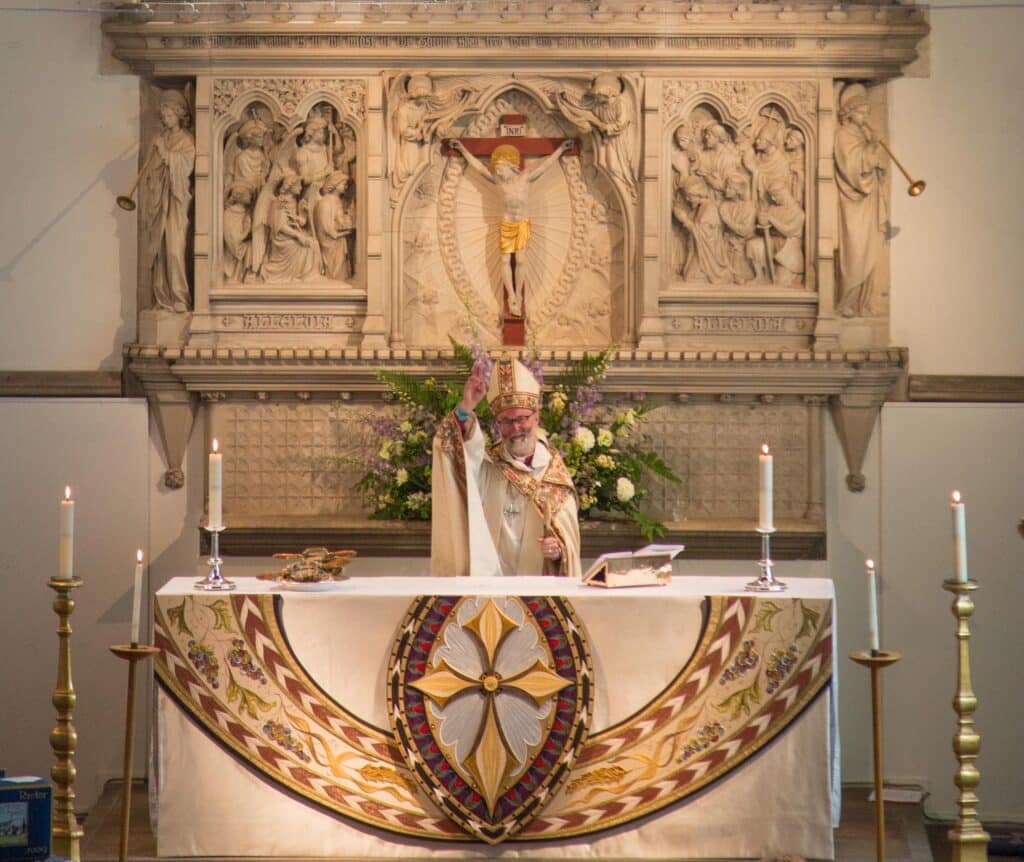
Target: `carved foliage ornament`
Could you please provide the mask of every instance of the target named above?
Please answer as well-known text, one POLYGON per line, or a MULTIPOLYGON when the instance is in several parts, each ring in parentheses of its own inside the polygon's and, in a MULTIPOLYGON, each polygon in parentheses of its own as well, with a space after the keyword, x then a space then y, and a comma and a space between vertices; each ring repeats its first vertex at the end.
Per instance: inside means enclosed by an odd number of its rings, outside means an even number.
POLYGON ((777 93, 788 97, 796 106, 801 114, 809 118, 815 116, 818 94, 818 84, 812 81, 730 80, 722 79, 705 80, 669 80, 664 83, 662 116, 667 124, 684 114, 685 105, 698 93, 716 96, 725 104, 734 117, 742 117, 748 113, 753 102, 765 93, 777 93))
POLYGON ((593 706, 592 669, 583 631, 568 603, 555 597, 439 597, 415 602, 404 623, 389 662, 387 694, 389 718, 409 768, 428 797, 473 837, 496 845, 521 830, 539 810, 538 799, 553 798, 586 742, 593 706))
POLYGON ((278 102, 286 117, 293 117, 297 112, 301 101, 312 92, 335 95, 347 115, 361 120, 365 117, 366 85, 364 81, 352 79, 305 78, 218 78, 213 81, 212 104, 214 115, 219 117, 230 112, 235 101, 244 93, 259 92, 271 96, 278 102))

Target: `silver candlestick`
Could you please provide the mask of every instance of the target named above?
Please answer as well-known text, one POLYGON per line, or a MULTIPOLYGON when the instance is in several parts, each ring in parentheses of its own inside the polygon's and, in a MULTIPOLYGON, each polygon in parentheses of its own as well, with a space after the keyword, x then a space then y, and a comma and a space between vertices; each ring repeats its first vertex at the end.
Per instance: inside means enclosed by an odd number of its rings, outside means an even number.
POLYGON ((205 528, 210 535, 210 558, 206 561, 211 568, 206 578, 196 582, 195 588, 206 591, 228 591, 236 589, 235 583, 224 578, 221 573, 221 565, 223 561, 219 554, 219 533, 226 528, 222 524, 221 526, 205 528))
POLYGON ((773 562, 770 555, 770 535, 775 532, 774 528, 765 529, 758 526, 757 531, 761 536, 761 558, 758 563, 762 573, 757 579, 746 584, 746 591, 765 592, 779 592, 784 591, 788 588, 785 583, 775 579, 773 572, 773 562))

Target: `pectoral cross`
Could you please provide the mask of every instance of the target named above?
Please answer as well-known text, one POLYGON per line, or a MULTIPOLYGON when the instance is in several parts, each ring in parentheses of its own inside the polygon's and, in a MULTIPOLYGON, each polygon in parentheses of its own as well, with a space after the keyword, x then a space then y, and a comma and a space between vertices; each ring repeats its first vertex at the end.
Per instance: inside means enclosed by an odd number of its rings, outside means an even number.
POLYGON ((528 214, 528 184, 536 179, 564 154, 579 155, 579 148, 576 140, 560 138, 526 138, 526 118, 522 115, 503 115, 500 119, 500 136, 493 138, 465 138, 442 142, 442 154, 446 156, 464 156, 470 167, 483 177, 497 186, 503 197, 503 212, 499 238, 502 261, 503 296, 503 344, 507 346, 523 346, 525 342, 525 277, 524 256, 531 232, 528 214), (524 170, 524 160, 529 157, 541 157, 545 159, 531 170, 524 170), (492 167, 490 171, 479 158, 489 158, 492 167))

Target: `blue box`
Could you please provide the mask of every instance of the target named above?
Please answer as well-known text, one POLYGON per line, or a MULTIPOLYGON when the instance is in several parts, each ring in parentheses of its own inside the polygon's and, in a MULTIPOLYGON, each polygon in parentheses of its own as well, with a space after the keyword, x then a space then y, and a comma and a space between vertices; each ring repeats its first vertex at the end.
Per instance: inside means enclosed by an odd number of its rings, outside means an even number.
POLYGON ((52 789, 49 783, 40 777, 0 777, 0 862, 31 862, 49 859, 51 846, 52 789))

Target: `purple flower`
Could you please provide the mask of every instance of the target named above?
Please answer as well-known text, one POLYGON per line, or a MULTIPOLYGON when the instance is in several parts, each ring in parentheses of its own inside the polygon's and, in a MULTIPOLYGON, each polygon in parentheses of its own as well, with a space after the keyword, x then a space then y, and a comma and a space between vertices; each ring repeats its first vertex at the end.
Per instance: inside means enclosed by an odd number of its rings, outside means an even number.
POLYGON ((486 348, 479 342, 474 342, 471 346, 471 353, 474 359, 474 363, 478 363, 482 366, 485 383, 488 383, 491 375, 493 364, 486 348))

